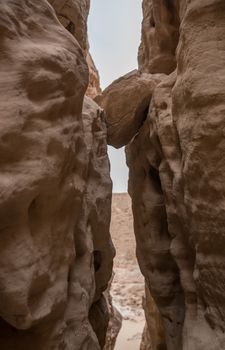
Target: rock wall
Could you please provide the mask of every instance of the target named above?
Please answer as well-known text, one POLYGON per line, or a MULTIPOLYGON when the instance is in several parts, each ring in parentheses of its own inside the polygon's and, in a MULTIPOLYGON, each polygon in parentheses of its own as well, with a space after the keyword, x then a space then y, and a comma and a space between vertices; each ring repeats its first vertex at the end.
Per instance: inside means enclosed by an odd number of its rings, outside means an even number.
POLYGON ((179 4, 180 0, 142 0, 143 13, 142 32, 141 44, 139 48, 138 57, 139 71, 147 73, 163 73, 170 74, 176 67, 176 62, 175 53, 179 38, 179 25, 180 21, 179 14, 179 4))
POLYGON ((107 300, 104 295, 111 277, 114 251, 109 232, 112 185, 110 180, 106 141, 118 148, 127 144, 127 162, 130 168, 129 191, 132 198, 138 261, 147 285, 146 313, 148 332, 146 338, 153 350, 222 350, 225 343, 225 306, 224 287, 225 283, 224 184, 224 146, 225 20, 225 4, 223 0, 143 0, 144 15, 142 31, 142 41, 139 52, 139 71, 132 72, 113 83, 95 100, 106 110, 107 130, 104 111, 91 99, 84 96, 86 91, 92 98, 100 93, 98 73, 88 53, 87 22, 90 2, 79 0, 38 0, 0 0, 0 66, 1 72, 0 93, 0 174, 1 178, 0 187, 0 348, 10 350, 81 350, 98 350, 104 347, 109 317, 107 300))
POLYGON ((0 192, 0 253, 0 348, 6 350, 60 350, 101 349, 104 345, 108 319, 108 309, 103 294, 111 277, 114 250, 109 233, 112 188, 109 172, 106 139, 106 129, 103 111, 90 99, 84 96, 88 83, 88 68, 86 60, 86 21, 89 3, 82 1, 50 1, 57 13, 58 19, 52 6, 45 0, 34 1, 28 0, 0 0, 0 44, 1 48, 0 61, 1 78, 0 87, 0 133, 1 175, 0 192))
POLYGON ((148 286, 146 286, 145 291, 145 297, 143 301, 143 307, 145 311, 146 323, 145 327, 143 332, 141 345, 140 350, 150 350, 155 349, 166 350, 165 334, 164 327, 160 313, 158 308, 149 290, 148 286))
POLYGON ((88 64, 89 70, 89 83, 88 88, 86 92, 86 95, 93 99, 94 99, 99 95, 101 94, 100 82, 100 78, 99 74, 92 57, 89 51, 86 58, 88 64))
MULTIPOLYGON (((168 158, 164 154, 164 148, 172 158, 175 169, 177 153, 176 147, 176 138, 171 131, 171 113, 170 115, 171 101, 170 96, 171 86, 174 82, 174 76, 165 79, 155 89, 151 103, 151 112, 145 122, 138 135, 127 148, 127 161, 130 169, 129 188, 129 192, 132 198, 134 218, 134 227, 136 235, 137 247, 137 256, 142 271, 145 277, 147 286, 151 290, 151 294, 156 301, 164 322, 166 341, 168 349, 181 349, 183 320, 184 320, 184 297, 182 288, 180 282, 180 272, 176 263, 171 253, 171 237, 168 225, 168 209, 165 196, 165 184, 167 191, 171 191, 168 195, 168 201, 171 201, 172 189, 169 187, 171 179, 171 173, 168 169, 168 158), (162 150, 161 137, 164 137, 166 144, 162 150)), ((169 202, 169 207, 175 211, 175 223, 177 218, 176 209, 169 202)))
POLYGON ((86 91, 86 95, 92 98, 94 98, 101 93, 100 83, 100 79, 99 74, 91 55, 89 51, 89 47, 87 31, 87 21, 90 8, 90 0, 48 0, 55 10, 58 18, 61 23, 74 37, 77 40, 85 55, 89 70, 89 83, 88 87, 86 91))
MULTIPOLYGON (((124 80, 123 95, 116 90, 117 81, 103 92, 102 104, 106 110, 109 139, 110 144, 114 139, 116 147, 129 142, 127 149, 127 162, 130 170, 129 181, 129 192, 132 197, 138 260, 147 285, 161 315, 165 337, 161 344, 151 344, 152 349, 185 350, 217 350, 225 348, 224 286, 225 280, 225 238, 223 226, 224 198, 224 164, 223 160, 224 144, 223 130, 224 125, 225 41, 225 1, 214 0, 200 1, 151 0, 143 2, 144 15, 141 46, 139 52, 139 73, 146 74, 153 80, 160 72, 159 82, 151 89, 148 104, 148 111, 139 115, 138 123, 134 124, 134 112, 138 106, 132 94, 128 99, 126 93, 130 88, 124 80), (116 93, 122 97, 112 101, 116 93), (133 131, 126 137, 130 127, 133 131), (115 120, 115 128, 110 126, 115 120)), ((153 334, 155 325, 150 326, 149 334, 153 334)))

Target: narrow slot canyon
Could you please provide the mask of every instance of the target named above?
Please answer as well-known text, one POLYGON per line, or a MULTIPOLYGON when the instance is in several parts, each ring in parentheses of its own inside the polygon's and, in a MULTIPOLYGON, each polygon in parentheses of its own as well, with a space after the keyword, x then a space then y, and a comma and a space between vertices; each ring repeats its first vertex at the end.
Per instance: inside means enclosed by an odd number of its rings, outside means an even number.
MULTIPOLYGON (((113 185, 112 205, 110 231, 113 243, 116 250, 116 255, 114 259, 113 274, 112 283, 110 288, 110 292, 116 316, 112 321, 112 328, 109 327, 106 344, 104 350, 108 350, 113 349, 113 341, 115 340, 112 334, 117 334, 114 350, 126 349, 133 350, 140 349, 145 322, 144 310, 142 305, 144 296, 144 279, 140 271, 136 257, 136 246, 133 225, 133 220, 131 204, 131 200, 127 192, 128 184, 128 168, 126 164, 126 159, 124 146, 120 150, 108 145, 108 151, 110 163, 110 174, 112 179, 113 185)), ((98 70, 100 80, 100 84, 103 89, 107 87, 110 83, 129 70, 137 69, 137 53, 141 35, 141 27, 142 15, 141 2, 135 0, 130 5, 130 0, 123 1, 122 5, 119 0, 107 4, 104 0, 98 1, 93 0, 91 4, 88 23, 88 33, 91 54, 98 70)))
POLYGON ((0 0, 0 248, 0 350, 225 350, 225 163, 224 159, 225 13, 225 2, 221 0, 116 0, 110 2, 102 0, 0 0))

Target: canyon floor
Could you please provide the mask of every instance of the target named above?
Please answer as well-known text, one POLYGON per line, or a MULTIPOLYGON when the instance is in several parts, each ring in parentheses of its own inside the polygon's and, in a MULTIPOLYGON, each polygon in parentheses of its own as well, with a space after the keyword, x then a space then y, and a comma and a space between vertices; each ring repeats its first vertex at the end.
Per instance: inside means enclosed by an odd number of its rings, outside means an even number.
POLYGON ((120 194, 113 194, 112 209, 111 232, 112 237, 116 250, 116 257, 114 261, 114 270, 115 274, 112 286, 111 292, 114 304, 119 310, 123 317, 123 321, 122 328, 118 337, 115 350, 138 350, 140 346, 141 338, 144 325, 144 314, 142 306, 142 299, 144 295, 144 280, 139 269, 135 253, 135 238, 133 228, 133 220, 130 196, 126 193, 122 193, 120 194))

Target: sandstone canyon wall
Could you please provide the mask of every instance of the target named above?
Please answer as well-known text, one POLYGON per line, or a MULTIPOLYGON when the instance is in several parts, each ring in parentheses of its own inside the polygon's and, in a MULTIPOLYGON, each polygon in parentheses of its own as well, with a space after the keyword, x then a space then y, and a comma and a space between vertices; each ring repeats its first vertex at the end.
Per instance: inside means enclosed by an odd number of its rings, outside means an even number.
POLYGON ((143 0, 143 13, 142 40, 138 55, 139 68, 116 81, 100 95, 99 76, 88 51, 87 20, 90 2, 83 0, 0 0, 0 90, 0 152, 1 156, 0 181, 0 348, 4 350, 98 350, 104 347, 109 317, 105 291, 111 278, 114 251, 109 232, 112 187, 109 172, 106 140, 117 148, 127 144, 127 162, 130 168, 129 191, 132 198, 138 262, 147 284, 145 307, 147 324, 143 340, 143 349, 161 350, 225 350, 225 287, 224 180, 224 96, 225 74, 225 4, 223 0, 143 0), (91 99, 97 95, 96 102, 91 99))
POLYGON ((110 85, 97 100, 106 110, 108 130, 108 142, 116 147, 127 144, 127 162, 130 170, 129 181, 129 191, 133 203, 134 225, 137 244, 137 257, 148 288, 146 307, 147 319, 156 320, 148 324, 151 344, 143 344, 144 348, 176 350, 218 350, 225 349, 225 300, 224 295, 225 269, 224 198, 225 197, 224 164, 223 156, 224 150, 224 95, 225 73, 225 2, 220 0, 143 0, 144 17, 142 31, 142 41, 138 55, 139 71, 132 75, 128 74, 110 85), (136 94, 136 90, 144 97, 145 82, 141 82, 143 75, 153 84, 148 88, 149 100, 142 105, 141 96, 136 94), (152 319, 152 305, 148 311, 152 296, 159 310, 152 319), (138 89, 131 89, 136 84, 138 89))
POLYGON ((104 113, 94 101, 84 95, 88 85, 88 66, 85 58, 88 54, 87 33, 87 18, 89 7, 89 1, 49 1, 51 5, 45 0, 34 1, 28 0, 0 0, 0 68, 1 72, 0 85, 0 138, 1 167, 0 214, 0 349, 5 350, 42 350, 83 349, 96 350, 103 347, 109 318, 107 306, 103 293, 107 286, 111 276, 114 251, 109 232, 112 184, 109 174, 104 113))

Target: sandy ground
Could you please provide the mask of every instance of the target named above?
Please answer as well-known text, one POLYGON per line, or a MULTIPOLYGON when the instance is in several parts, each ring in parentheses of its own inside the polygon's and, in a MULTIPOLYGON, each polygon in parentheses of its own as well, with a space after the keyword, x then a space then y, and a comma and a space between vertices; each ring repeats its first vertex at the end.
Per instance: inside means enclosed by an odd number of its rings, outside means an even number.
POLYGON ((139 350, 142 332, 144 327, 144 313, 142 307, 142 298, 144 294, 144 279, 140 272, 136 258, 135 251, 135 238, 133 230, 133 221, 130 198, 128 194, 113 194, 112 210, 111 235, 117 252, 114 264, 114 269, 115 275, 112 286, 111 293, 113 297, 113 301, 123 316, 123 325, 118 337, 115 350, 139 350))
POLYGON ((139 350, 140 348, 141 339, 143 330, 145 323, 146 322, 142 321, 137 322, 128 320, 124 320, 123 323, 121 330, 117 339, 116 345, 114 350, 139 350))

